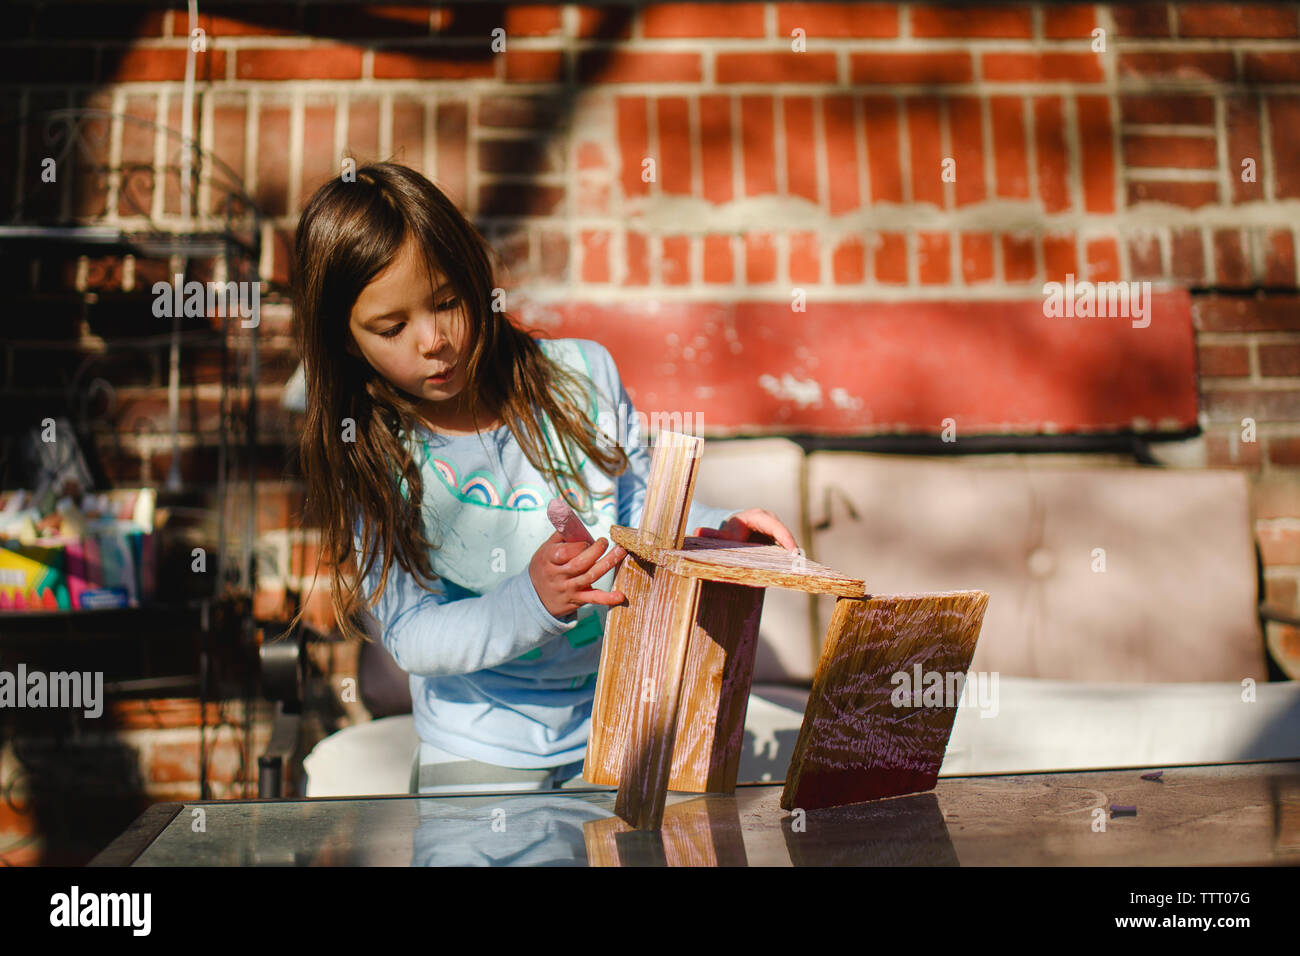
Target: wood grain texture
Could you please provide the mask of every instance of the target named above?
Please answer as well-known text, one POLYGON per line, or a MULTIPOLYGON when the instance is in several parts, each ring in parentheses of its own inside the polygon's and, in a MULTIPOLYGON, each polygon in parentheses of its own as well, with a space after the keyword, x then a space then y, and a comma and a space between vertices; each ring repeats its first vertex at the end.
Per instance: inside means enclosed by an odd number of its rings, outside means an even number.
POLYGON ((830 807, 933 789, 956 714, 956 698, 928 706, 918 687, 915 702, 895 707, 896 674, 932 674, 967 674, 989 599, 983 590, 890 596, 837 600, 782 794, 781 806, 788 810, 830 807))
POLYGON ((707 581, 702 581, 696 617, 687 649, 669 789, 677 791, 725 793, 734 792, 744 735, 744 723, 751 684, 765 589, 707 581))
POLYGON ((611 608, 607 618, 593 705, 591 727, 584 761, 583 778, 594 785, 617 786, 621 778, 623 758, 634 702, 639 693, 635 686, 637 663, 646 627, 645 618, 655 570, 653 565, 629 553, 616 574, 613 588, 627 596, 627 602, 611 608))
POLYGON ((811 593, 825 593, 856 598, 867 597, 864 580, 851 577, 779 546, 701 537, 687 537, 680 548, 657 547, 651 538, 636 530, 616 525, 611 528, 611 539, 629 552, 681 575, 754 587, 779 587, 811 593))
POLYGON ((687 652, 697 613, 701 581, 656 569, 646 611, 641 650, 637 664, 630 732, 627 738, 615 808, 617 814, 638 829, 657 829, 661 824, 670 774, 687 652))
POLYGON ((670 431, 660 431, 652 455, 651 471, 648 478, 642 514, 639 528, 644 538, 655 542, 661 547, 679 548, 685 536, 686 525, 703 448, 703 439, 670 431))
MULTIPOLYGON (((620 783, 634 702, 639 695, 635 674, 646 633, 647 605, 655 573, 653 562, 636 560, 632 551, 616 574, 613 588, 627 596, 627 603, 611 608, 607 617, 593 705, 591 729, 584 761, 583 778, 597 785, 616 786, 620 783)), ((671 431, 661 431, 652 453, 652 461, 638 535, 655 546, 677 547, 683 539, 704 440, 671 431)))

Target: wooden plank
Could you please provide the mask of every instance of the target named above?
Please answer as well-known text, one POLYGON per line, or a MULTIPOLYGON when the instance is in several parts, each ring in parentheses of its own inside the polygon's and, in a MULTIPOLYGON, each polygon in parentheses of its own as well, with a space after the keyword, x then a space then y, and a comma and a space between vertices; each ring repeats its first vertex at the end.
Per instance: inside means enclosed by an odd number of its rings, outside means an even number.
POLYGON ((811 593, 824 593, 855 598, 867 597, 864 580, 852 577, 815 562, 800 553, 793 553, 780 546, 697 537, 684 538, 682 548, 658 547, 641 532, 618 525, 611 527, 611 539, 629 552, 681 575, 754 587, 780 587, 811 593))
POLYGON ((974 590, 931 594, 889 595, 856 600, 841 597, 836 604, 782 795, 782 808, 807 810, 929 790, 934 787, 956 714, 958 680, 947 680, 947 674, 967 674, 989 599, 986 592, 974 590), (923 678, 914 698, 902 695, 907 686, 894 678, 899 674, 923 678), (937 683, 946 694, 923 694, 937 683))
POLYGON ((658 829, 661 823, 670 775, 686 656, 696 618, 701 585, 699 580, 673 574, 661 568, 655 571, 637 665, 631 727, 626 743, 615 810, 618 815, 638 829, 658 829))
MULTIPOLYGON (((596 785, 613 786, 619 785, 634 700, 639 692, 632 686, 646 625, 645 610, 655 572, 652 561, 633 559, 639 552, 633 550, 617 571, 613 588, 627 596, 627 603, 612 608, 607 616, 592 712, 592 721, 584 763, 583 778, 596 785)), ((657 546, 677 546, 682 542, 704 440, 672 431, 661 431, 654 447, 638 537, 657 546)))
POLYGON ((744 723, 752 680, 765 589, 705 581, 701 585, 697 614, 687 650, 669 789, 677 791, 731 793, 735 786, 744 738, 744 723))
POLYGON ((611 608, 607 618, 592 712, 592 720, 584 762, 583 779, 595 785, 617 786, 621 778, 623 756, 634 702, 639 692, 635 687, 637 661, 641 640, 646 631, 645 618, 654 575, 653 565, 630 553, 621 564, 615 577, 614 589, 627 596, 627 602, 611 608))

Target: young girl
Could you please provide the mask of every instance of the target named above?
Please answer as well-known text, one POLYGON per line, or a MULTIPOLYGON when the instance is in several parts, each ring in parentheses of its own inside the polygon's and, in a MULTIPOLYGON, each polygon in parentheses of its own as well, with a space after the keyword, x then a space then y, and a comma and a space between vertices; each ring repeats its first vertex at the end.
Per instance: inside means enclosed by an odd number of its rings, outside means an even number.
MULTIPOLYGON (((311 197, 297 226, 293 280, 298 342, 305 372, 306 410, 300 454, 308 488, 306 520, 321 533, 322 557, 332 567, 332 602, 343 634, 358 637, 353 615, 409 675, 416 729, 421 742, 412 773, 418 792, 549 789, 579 777, 587 741, 605 618, 626 597, 609 589, 623 548, 606 549, 611 525, 639 526, 651 456, 638 442, 604 434, 598 422, 637 420, 608 350, 592 340, 534 338, 507 319, 484 240, 445 195, 419 173, 399 164, 381 163, 360 168, 354 181, 332 180, 311 197), (546 517, 546 505, 563 496, 596 539, 592 545, 563 542, 546 517)), ((694 533, 745 541, 755 531, 792 550, 796 540, 775 515, 757 508, 734 512, 695 503, 687 519, 694 533)))

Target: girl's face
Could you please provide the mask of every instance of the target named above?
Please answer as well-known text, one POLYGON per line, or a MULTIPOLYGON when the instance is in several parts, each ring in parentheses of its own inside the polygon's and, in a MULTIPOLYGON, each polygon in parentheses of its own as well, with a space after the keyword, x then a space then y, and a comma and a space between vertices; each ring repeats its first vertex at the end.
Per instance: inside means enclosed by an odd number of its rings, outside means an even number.
POLYGON ((451 403, 465 389, 466 380, 464 362, 468 349, 468 326, 462 304, 450 286, 443 287, 444 278, 437 274, 431 289, 427 267, 413 239, 409 237, 396 258, 361 291, 350 313, 348 351, 364 360, 393 385, 435 407, 447 402, 451 403))

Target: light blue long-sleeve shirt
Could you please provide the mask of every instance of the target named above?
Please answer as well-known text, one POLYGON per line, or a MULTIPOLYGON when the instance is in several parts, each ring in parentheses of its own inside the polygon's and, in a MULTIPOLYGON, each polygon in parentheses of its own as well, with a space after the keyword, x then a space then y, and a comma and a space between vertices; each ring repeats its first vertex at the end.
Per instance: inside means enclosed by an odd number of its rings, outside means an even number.
MULTIPOLYGON (((508 427, 466 436, 440 436, 421 428, 407 438, 423 471, 425 532, 431 542, 430 561, 439 579, 428 593, 396 565, 366 624, 410 676, 416 730, 422 740, 465 758, 516 768, 558 767, 584 758, 608 606, 590 604, 563 618, 555 618, 542 604, 527 569, 535 551, 554 533, 544 509, 556 492, 527 460, 508 427)), ((590 388, 588 413, 602 431, 622 444, 630 465, 613 479, 585 458, 578 465, 592 493, 588 498, 573 486, 577 513, 594 538, 610 540, 610 526, 639 527, 650 467, 647 435, 619 434, 619 422, 636 422, 636 414, 609 352, 596 341, 579 339, 537 340, 547 355, 577 372, 590 388)), ((686 531, 719 526, 736 511, 691 504, 686 531)), ((378 588, 378 559, 363 583, 367 598, 378 588)), ((600 590, 612 590, 613 570, 592 585, 600 590)), ((548 426, 546 435, 558 446, 558 439, 548 426)))

